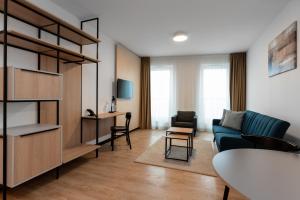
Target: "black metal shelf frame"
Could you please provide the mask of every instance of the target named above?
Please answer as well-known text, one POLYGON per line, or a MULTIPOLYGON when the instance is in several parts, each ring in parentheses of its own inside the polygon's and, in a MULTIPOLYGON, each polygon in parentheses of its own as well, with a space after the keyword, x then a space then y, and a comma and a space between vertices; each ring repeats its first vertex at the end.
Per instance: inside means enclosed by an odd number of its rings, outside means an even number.
MULTIPOLYGON (((61 72, 60 71, 60 50, 56 50, 56 57, 39 52, 24 48, 8 44, 8 17, 14 18, 24 23, 33 27, 37 28, 38 32, 38 38, 41 38, 42 31, 52 34, 57 36, 57 45, 60 45, 61 38, 65 40, 69 41, 79 46, 82 54, 82 45, 97 44, 97 54, 96 59, 98 61, 99 55, 99 18, 95 18, 87 20, 81 22, 81 30, 84 23, 90 21, 96 20, 97 24, 97 37, 98 41, 93 43, 92 39, 90 44, 81 44, 73 40, 71 40, 65 37, 61 36, 60 31, 61 26, 67 28, 80 35, 81 33, 62 24, 57 21, 49 19, 55 23, 47 25, 49 26, 57 26, 57 33, 52 32, 48 30, 44 27, 38 26, 25 20, 12 15, 8 11, 8 2, 11 1, 17 3, 21 6, 26 7, 33 12, 37 12, 34 9, 30 8, 23 4, 17 1, 13 0, 3 0, 3 11, 1 10, 0 12, 3 13, 3 43, 2 41, 3 49, 3 100, 1 101, 3 104, 3 170, 2 199, 5 200, 7 199, 7 107, 8 103, 29 102, 37 102, 37 110, 38 116, 37 123, 40 123, 40 117, 41 102, 47 102, 56 101, 56 124, 59 125, 59 100, 22 100, 12 101, 8 100, 8 64, 7 60, 8 54, 8 46, 38 54, 38 70, 42 69, 41 68, 41 55, 52 57, 57 59, 57 73, 61 72)), ((95 62, 96 66, 96 112, 98 115, 98 85, 99 79, 98 75, 99 69, 99 62, 95 62)), ((96 119, 96 144, 99 144, 98 138, 99 125, 96 119)), ((73 63, 80 64, 82 69, 82 61, 75 61, 65 60, 64 64, 73 63)), ((57 167, 56 172, 56 178, 60 177, 59 176, 59 167, 57 167)), ((42 13, 37 13, 44 17, 49 18, 46 16, 42 13)), ((98 158, 98 148, 96 151, 96 155, 98 158)), ((82 84, 81 86, 81 99, 82 97, 82 84)), ((83 55, 82 60, 86 59, 83 55)), ((81 35, 85 38, 87 36, 81 35)), ((81 136, 82 134, 82 128, 81 130, 81 136)), ((81 112, 82 114, 82 107, 81 112)))
MULTIPOLYGON (((72 43, 77 44, 75 45, 81 46, 83 45, 76 41, 68 38, 58 34, 60 34, 61 33, 56 33, 53 31, 47 30, 46 27, 49 27, 54 26, 58 24, 60 24, 60 26, 65 28, 75 33, 84 37, 90 41, 89 43, 83 44, 86 45, 91 44, 95 44, 96 42, 94 39, 85 35, 80 32, 78 32, 71 27, 69 27, 65 25, 58 20, 50 17, 41 12, 38 11, 26 5, 26 2, 24 2, 21 0, 8 0, 20 6, 21 7, 25 8, 31 12, 32 12, 50 21, 52 23, 41 26, 38 25, 25 20, 20 17, 19 17, 8 12, 7 11, 7 16, 11 17, 17 20, 25 23, 34 27, 38 29, 54 35, 72 43)), ((3 11, 1 9, 0 12, 4 14, 4 8, 3 11)), ((98 38, 97 38, 98 40, 100 39, 98 38)), ((6 0, 2 0, 4 1, 6 0)))
MULTIPOLYGON (((99 108, 98 102, 99 98, 99 93, 98 89, 99 85, 99 62, 97 62, 96 65, 96 114, 95 112, 96 118, 98 118, 99 108)), ((99 39, 99 18, 92 18, 82 21, 81 22, 81 30, 83 30, 83 27, 84 23, 95 21, 96 23, 97 39, 99 39)), ((100 127, 99 124, 99 120, 96 120, 95 124, 96 128, 96 145, 99 145, 99 131, 100 127)), ((83 125, 82 110, 81 113, 81 143, 83 143, 83 125)), ((99 57, 99 43, 97 43, 96 46, 96 58, 98 61, 99 57)), ((99 151, 97 147, 96 152, 96 156, 98 159, 99 153, 99 151)), ((82 97, 82 81, 81 83, 81 99, 82 97)), ((82 53, 82 46, 80 49, 80 53, 82 53)), ((81 68, 81 76, 82 74, 82 66, 81 68)), ((82 109, 82 104, 81 107, 82 109)))

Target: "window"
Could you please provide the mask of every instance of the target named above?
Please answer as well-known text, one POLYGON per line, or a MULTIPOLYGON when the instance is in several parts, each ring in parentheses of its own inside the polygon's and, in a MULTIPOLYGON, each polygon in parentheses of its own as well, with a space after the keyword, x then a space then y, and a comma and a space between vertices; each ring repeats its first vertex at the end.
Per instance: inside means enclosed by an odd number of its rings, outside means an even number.
POLYGON ((229 55, 223 55, 184 56, 174 57, 161 57, 151 58, 151 103, 152 127, 155 128, 162 129, 167 128, 170 124, 171 116, 175 114, 179 110, 189 110, 196 111, 198 118, 198 129, 205 131, 211 131, 212 119, 217 118, 221 118, 223 109, 229 109, 229 55))
POLYGON ((169 125, 170 111, 170 100, 171 86, 170 88, 171 80, 171 73, 170 69, 160 68, 162 69, 155 69, 155 67, 151 67, 151 107, 152 127, 157 129, 158 128, 165 128, 169 125))
POLYGON ((221 118, 223 109, 228 109, 230 104, 229 99, 229 69, 228 64, 220 64, 216 65, 211 64, 207 65, 203 65, 200 71, 200 102, 199 100, 200 106, 199 113, 201 113, 202 121, 201 119, 202 124, 199 125, 206 130, 211 129, 212 119, 217 118, 221 118))

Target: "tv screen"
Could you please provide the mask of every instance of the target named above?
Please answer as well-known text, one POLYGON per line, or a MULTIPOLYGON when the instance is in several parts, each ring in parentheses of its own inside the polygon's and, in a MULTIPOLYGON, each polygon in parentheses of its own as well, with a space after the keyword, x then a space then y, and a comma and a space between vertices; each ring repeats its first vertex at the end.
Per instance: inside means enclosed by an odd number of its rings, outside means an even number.
POLYGON ((133 85, 131 81, 120 79, 118 79, 117 82, 117 98, 124 99, 131 99, 133 95, 133 85))

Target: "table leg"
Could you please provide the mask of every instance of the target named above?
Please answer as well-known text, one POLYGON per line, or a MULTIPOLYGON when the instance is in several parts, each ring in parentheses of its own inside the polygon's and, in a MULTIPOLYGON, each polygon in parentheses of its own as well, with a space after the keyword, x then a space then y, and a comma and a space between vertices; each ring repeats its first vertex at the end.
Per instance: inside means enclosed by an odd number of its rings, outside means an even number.
POLYGON ((189 159, 190 150, 189 143, 190 143, 188 138, 187 143, 187 160, 186 160, 188 163, 189 159))
POLYGON ((167 144, 168 146, 167 141, 167 136, 165 139, 165 160, 167 157, 167 151, 168 147, 167 144))
POLYGON ((223 197, 223 200, 227 200, 228 199, 229 191, 230 190, 228 186, 226 185, 225 185, 223 197))

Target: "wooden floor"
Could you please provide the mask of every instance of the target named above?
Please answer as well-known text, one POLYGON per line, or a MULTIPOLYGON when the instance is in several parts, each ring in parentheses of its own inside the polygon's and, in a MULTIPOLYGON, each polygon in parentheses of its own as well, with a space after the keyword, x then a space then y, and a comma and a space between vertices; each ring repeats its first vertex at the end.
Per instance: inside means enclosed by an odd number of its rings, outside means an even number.
MULTIPOLYGON (((161 137, 162 132, 145 130, 140 130, 132 133, 131 137, 133 149, 129 150, 124 137, 117 139, 115 151, 111 153, 109 145, 104 145, 101 149, 100 157, 97 160, 94 153, 78 159, 62 167, 60 179, 56 180, 54 172, 50 172, 9 191, 9 200, 92 200, 104 200, 108 199, 117 200, 165 200, 169 199, 176 200, 218 200, 222 199, 224 186, 221 180, 218 178, 186 172, 147 165, 135 163, 134 161, 139 155, 145 151, 148 146, 152 144, 161 137)), ((235 200, 245 199, 235 191, 231 190, 229 200, 235 200)))

